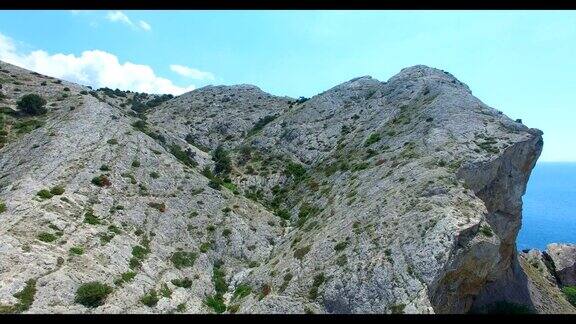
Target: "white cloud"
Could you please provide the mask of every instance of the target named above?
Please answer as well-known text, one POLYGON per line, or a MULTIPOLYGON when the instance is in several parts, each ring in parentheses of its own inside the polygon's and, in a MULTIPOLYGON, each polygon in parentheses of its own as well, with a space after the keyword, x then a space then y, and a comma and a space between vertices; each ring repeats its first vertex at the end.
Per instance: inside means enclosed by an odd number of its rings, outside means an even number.
POLYGON ((138 24, 136 24, 125 14, 121 11, 111 11, 106 15, 106 19, 112 22, 117 22, 122 23, 133 28, 139 28, 145 31, 150 31, 151 29, 151 25, 146 22, 142 20, 138 21, 138 24))
POLYGON ((126 15, 121 11, 111 11, 113 12, 109 12, 106 16, 106 19, 113 22, 121 22, 133 27, 133 23, 127 15, 126 15))
POLYGON ((198 80, 203 80, 207 79, 209 80, 213 80, 215 79, 213 74, 209 72, 201 71, 196 69, 181 65, 175 64, 171 65, 170 64, 170 69, 174 72, 182 76, 187 77, 198 80))
POLYGON ((139 25, 143 30, 147 31, 151 30, 151 26, 146 22, 142 20, 139 21, 139 25))
POLYGON ((89 85, 95 88, 104 87, 151 93, 167 93, 178 95, 193 90, 196 86, 180 87, 174 84, 171 80, 157 76, 150 66, 128 62, 120 63, 116 55, 100 50, 90 50, 82 52, 79 56, 72 54, 50 54, 42 50, 37 50, 27 53, 19 53, 13 40, 0 33, 0 60, 43 74, 82 84, 89 85))

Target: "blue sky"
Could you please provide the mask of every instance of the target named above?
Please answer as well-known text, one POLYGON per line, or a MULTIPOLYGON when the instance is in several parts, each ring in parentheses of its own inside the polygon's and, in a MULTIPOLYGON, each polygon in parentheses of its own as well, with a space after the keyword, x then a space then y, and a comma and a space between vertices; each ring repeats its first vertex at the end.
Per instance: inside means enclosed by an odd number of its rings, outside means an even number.
POLYGON ((254 84, 271 94, 309 97, 357 76, 366 75, 385 81, 405 67, 417 64, 423 64, 449 71, 471 88, 473 94, 489 105, 502 111, 513 119, 521 118, 527 126, 539 128, 544 131, 545 148, 540 161, 576 161, 574 129, 576 125, 576 11, 121 11, 1 11, 0 16, 0 58, 45 73, 86 84, 125 88, 138 91, 179 93, 210 84, 254 84))

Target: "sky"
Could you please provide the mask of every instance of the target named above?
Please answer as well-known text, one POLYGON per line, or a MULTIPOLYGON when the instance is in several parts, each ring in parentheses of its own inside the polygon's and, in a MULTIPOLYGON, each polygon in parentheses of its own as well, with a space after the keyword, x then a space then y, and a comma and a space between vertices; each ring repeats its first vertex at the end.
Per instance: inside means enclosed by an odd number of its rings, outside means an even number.
POLYGON ((541 129, 544 133, 544 150, 539 161, 576 161, 575 129, 576 125, 576 11, 263 11, 134 11, 130 10, 66 11, 0 11, 0 59, 38 72, 95 87, 106 87, 143 92, 180 94, 210 84, 253 84, 274 95, 296 97, 310 97, 355 77, 369 75, 384 82, 405 67, 422 64, 448 71, 470 87, 474 95, 490 106, 500 110, 513 119, 521 118, 527 126, 541 129))

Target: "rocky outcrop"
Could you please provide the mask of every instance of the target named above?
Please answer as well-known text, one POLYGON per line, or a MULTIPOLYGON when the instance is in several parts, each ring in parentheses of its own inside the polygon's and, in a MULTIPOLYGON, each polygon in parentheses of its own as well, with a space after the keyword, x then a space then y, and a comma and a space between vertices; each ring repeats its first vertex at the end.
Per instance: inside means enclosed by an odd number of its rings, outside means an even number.
POLYGON ((97 91, 42 76, 2 63, 3 103, 10 109, 4 120, 7 135, 0 153, 0 200, 7 206, 0 216, 0 303, 7 311, 126 313, 142 312, 341 313, 461 313, 498 300, 511 300, 535 307, 529 284, 534 281, 516 252, 515 239, 521 224, 522 199, 531 170, 542 149, 542 133, 513 120, 475 98, 468 87, 446 72, 424 66, 406 68, 385 83, 366 76, 353 79, 308 99, 277 98, 249 85, 205 87, 172 99, 103 89, 97 91), (77 301, 78 287, 94 280, 112 287, 100 306, 88 307, 77 301), (38 93, 47 100, 48 114, 34 117, 21 115, 15 102, 25 93, 38 93), (36 289, 34 301, 25 308, 18 297, 30 284, 36 289), (45 195, 38 192, 63 187, 64 194, 45 195), (512 283, 518 289, 505 293, 512 283))
POLYGON ((545 257, 550 260, 554 267, 554 272, 560 286, 576 286, 576 245, 572 244, 562 244, 552 243, 547 246, 545 257))

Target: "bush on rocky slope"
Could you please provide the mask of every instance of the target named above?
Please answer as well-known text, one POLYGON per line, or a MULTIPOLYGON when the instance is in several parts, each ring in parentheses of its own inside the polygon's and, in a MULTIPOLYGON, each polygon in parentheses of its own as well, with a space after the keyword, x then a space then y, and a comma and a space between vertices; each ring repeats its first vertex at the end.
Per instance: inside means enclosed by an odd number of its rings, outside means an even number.
POLYGON ((98 282, 95 281, 83 284, 77 289, 76 293, 75 302, 83 305, 87 307, 94 308, 103 305, 107 296, 112 292, 112 288, 105 284, 98 282))
POLYGON ((36 94, 27 94, 22 97, 17 103, 17 107, 23 112, 29 115, 41 115, 46 113, 47 109, 43 106, 48 102, 40 96, 36 94))

